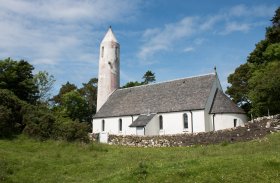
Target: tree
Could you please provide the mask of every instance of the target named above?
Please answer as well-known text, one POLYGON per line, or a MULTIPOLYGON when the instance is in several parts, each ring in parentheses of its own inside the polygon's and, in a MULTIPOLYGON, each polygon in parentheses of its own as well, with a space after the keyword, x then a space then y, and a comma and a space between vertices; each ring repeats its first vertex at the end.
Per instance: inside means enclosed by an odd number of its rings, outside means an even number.
POLYGON ((54 76, 49 74, 48 72, 44 71, 39 71, 38 73, 34 75, 34 80, 35 84, 37 87, 39 92, 38 93, 38 97, 39 101, 45 103, 49 100, 51 95, 50 91, 51 91, 55 82, 54 76))
POLYGON ((22 121, 22 109, 24 105, 24 102, 19 99, 14 93, 6 89, 0 89, 0 137, 10 137, 21 132, 24 127, 24 125, 22 121))
POLYGON ((59 95, 54 96, 51 100, 53 100, 55 103, 60 105, 62 101, 62 96, 67 93, 74 90, 77 90, 77 86, 68 82, 66 84, 62 85, 58 94, 59 95))
POLYGON ((145 75, 141 78, 144 79, 143 83, 146 84, 153 82, 156 80, 155 77, 155 73, 153 73, 153 72, 149 70, 144 74, 145 75))
POLYGON ((38 89, 34 82, 32 72, 34 68, 27 61, 21 60, 18 62, 13 60, 9 58, 8 58, 4 60, 0 60, 0 88, 3 89, 7 89, 13 92, 19 99, 32 103, 36 102, 37 98, 38 89))
POLYGON ((138 81, 132 82, 134 81, 131 81, 127 83, 121 88, 127 88, 137 86, 143 85, 142 81, 140 84, 138 81))
POLYGON ((61 106, 62 110, 66 116, 70 117, 73 120, 78 120, 81 122, 90 122, 91 120, 91 115, 89 107, 86 100, 77 92, 79 91, 70 91, 62 96, 62 101, 61 106))
POLYGON ((268 63, 265 67, 255 71, 249 81, 250 88, 249 95, 250 99, 252 102, 252 112, 257 115, 259 116, 268 114, 268 110, 270 114, 275 114, 279 113, 280 109, 280 60, 278 61, 268 63))
POLYGON ((227 89, 226 93, 231 97, 233 101, 241 107, 247 112, 250 110, 250 105, 251 107, 250 101, 248 96, 249 90, 248 81, 251 76, 251 72, 250 63, 247 63, 240 65, 235 71, 234 73, 229 75, 228 80, 229 83, 231 83, 231 87, 227 87, 227 89))
POLYGON ((97 97, 97 87, 98 79, 96 78, 91 78, 88 83, 83 83, 83 87, 78 90, 80 94, 84 97, 88 105, 90 112, 92 116, 96 113, 97 97))
POLYGON ((278 82, 279 74, 280 48, 280 7, 276 10, 275 15, 272 19, 272 25, 266 29, 266 35, 265 39, 256 44, 255 48, 250 54, 247 59, 247 63, 240 65, 235 71, 235 72, 228 77, 228 82, 232 85, 228 87, 226 93, 229 94, 233 101, 237 103, 242 106, 245 110, 257 115, 262 115, 267 114, 267 110, 269 109, 271 114, 275 114, 280 112, 280 107, 276 104, 280 103, 279 96, 278 98, 279 93, 280 83, 278 82))
POLYGON ((125 84, 122 88, 127 88, 137 86, 148 84, 153 82, 156 81, 155 77, 155 73, 151 72, 153 71, 148 70, 144 75, 144 76, 141 78, 145 80, 141 82, 135 81, 131 81, 125 84))

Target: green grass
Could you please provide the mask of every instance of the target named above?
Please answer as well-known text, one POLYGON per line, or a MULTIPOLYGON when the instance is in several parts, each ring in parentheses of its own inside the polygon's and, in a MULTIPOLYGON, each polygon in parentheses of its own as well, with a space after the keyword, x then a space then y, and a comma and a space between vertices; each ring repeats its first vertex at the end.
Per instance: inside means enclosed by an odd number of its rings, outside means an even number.
POLYGON ((59 141, 38 141, 30 139, 24 136, 20 136, 13 140, 0 140, 0 182, 12 182, 35 183, 46 182, 50 183, 75 182, 152 182, 257 182, 280 182, 280 133, 269 135, 263 139, 233 144, 228 144, 222 143, 218 145, 166 148, 145 148, 125 147, 94 144, 70 143, 59 141))

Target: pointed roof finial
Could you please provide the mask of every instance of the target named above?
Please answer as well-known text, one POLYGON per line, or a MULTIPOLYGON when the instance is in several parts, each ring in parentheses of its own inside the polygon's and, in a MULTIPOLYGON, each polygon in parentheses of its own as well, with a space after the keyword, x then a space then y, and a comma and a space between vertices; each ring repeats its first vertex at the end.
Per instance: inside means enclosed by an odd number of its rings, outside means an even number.
POLYGON ((111 42, 112 41, 118 43, 118 42, 112 30, 111 25, 110 25, 108 30, 103 39, 102 42, 111 42))

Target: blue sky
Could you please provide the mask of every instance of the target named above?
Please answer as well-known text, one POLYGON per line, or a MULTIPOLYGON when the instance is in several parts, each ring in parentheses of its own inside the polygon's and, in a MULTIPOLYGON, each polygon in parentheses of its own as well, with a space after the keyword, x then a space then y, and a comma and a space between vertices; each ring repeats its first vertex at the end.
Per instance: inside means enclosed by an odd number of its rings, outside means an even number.
POLYGON ((152 70, 156 75, 157 82, 210 73, 216 65, 223 88, 227 86, 227 76, 231 73, 241 64, 246 62, 246 58, 254 48, 256 43, 264 38, 265 28, 270 25, 270 20, 279 4, 279 0, 207 0, 112 0, 93 0, 89 1, 61 0, 28 1, 20 0, 0 0, 0 60, 9 57, 16 60, 25 59, 35 66, 35 73, 42 69, 55 76, 56 81, 53 93, 58 92, 60 86, 68 81, 75 84, 79 87, 93 77, 97 77, 98 71, 98 57, 99 45, 110 24, 121 46, 121 86, 129 81, 141 81, 144 73, 148 70, 152 70))

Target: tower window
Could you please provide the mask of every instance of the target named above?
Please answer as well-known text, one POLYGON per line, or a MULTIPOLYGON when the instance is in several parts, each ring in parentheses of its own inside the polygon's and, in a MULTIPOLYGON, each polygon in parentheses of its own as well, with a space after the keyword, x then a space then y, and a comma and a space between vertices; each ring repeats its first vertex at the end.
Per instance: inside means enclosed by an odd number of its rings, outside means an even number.
POLYGON ((183 121, 184 129, 187 129, 188 127, 188 117, 187 113, 184 113, 183 116, 183 121))
POLYGON ((117 50, 120 48, 116 47, 115 50, 115 55, 118 60, 119 55, 119 51, 117 50))
POLYGON ((104 55, 104 46, 102 46, 101 55, 102 59, 104 55))
POLYGON ((102 123, 102 131, 105 131, 105 120, 103 118, 102 123))
POLYGON ((159 117, 159 129, 162 130, 163 128, 163 118, 161 114, 159 117))
POLYGON ((119 119, 119 131, 122 131, 122 119, 119 119))
POLYGON ((238 126, 237 125, 237 119, 234 119, 234 127, 238 126))

